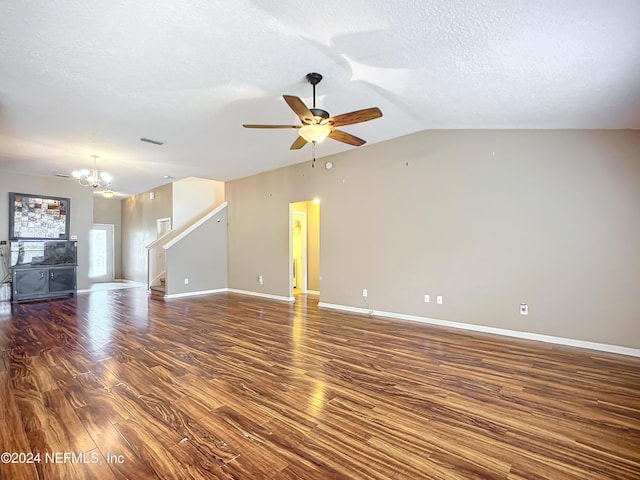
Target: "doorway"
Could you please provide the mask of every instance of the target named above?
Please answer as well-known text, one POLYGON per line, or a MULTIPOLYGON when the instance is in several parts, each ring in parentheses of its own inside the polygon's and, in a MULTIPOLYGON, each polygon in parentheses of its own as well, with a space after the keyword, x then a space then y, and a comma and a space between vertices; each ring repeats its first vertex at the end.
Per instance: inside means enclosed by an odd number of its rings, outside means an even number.
POLYGON ((155 238, 159 238, 163 236, 168 233, 171 229, 171 219, 172 218, 168 217, 166 218, 158 219, 156 220, 157 228, 157 237, 155 238))
POLYGON ((94 224, 89 233, 89 250, 90 254, 89 261, 89 278, 94 282, 112 282, 114 279, 114 224, 94 224))
POLYGON ((307 266, 307 213, 300 211, 293 211, 292 238, 292 276, 294 293, 306 293, 307 289, 307 281, 308 277, 307 266))
POLYGON ((320 267, 319 254, 320 232, 320 206, 318 200, 291 203, 289 211, 290 225, 290 253, 289 257, 290 263, 290 294, 294 299, 296 294, 305 293, 320 294, 320 267))

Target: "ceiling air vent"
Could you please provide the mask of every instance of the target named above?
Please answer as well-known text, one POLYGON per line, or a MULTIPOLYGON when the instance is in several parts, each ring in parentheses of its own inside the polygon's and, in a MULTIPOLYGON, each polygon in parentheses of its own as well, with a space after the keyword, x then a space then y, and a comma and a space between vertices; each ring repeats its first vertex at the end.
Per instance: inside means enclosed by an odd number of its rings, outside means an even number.
POLYGON ((151 139, 144 137, 143 137, 139 139, 141 140, 141 141, 157 145, 162 145, 165 143, 163 142, 151 139))

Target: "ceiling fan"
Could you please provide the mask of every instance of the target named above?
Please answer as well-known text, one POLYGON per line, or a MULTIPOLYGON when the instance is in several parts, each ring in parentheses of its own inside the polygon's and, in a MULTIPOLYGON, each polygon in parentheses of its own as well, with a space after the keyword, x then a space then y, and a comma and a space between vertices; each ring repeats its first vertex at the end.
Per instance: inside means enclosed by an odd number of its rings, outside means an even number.
POLYGON ((355 124, 381 117, 382 113, 379 108, 375 107, 359 110, 331 117, 327 111, 316 107, 315 86, 324 78, 318 73, 308 73, 306 78, 313 88, 313 107, 309 109, 299 97, 288 95, 283 95, 284 100, 300 119, 303 124, 299 126, 289 125, 268 125, 242 124, 246 128, 264 128, 268 129, 293 128, 298 129, 298 137, 291 146, 291 150, 300 149, 308 143, 315 144, 322 141, 327 137, 354 146, 360 146, 366 143, 365 140, 335 128, 336 127, 355 124))

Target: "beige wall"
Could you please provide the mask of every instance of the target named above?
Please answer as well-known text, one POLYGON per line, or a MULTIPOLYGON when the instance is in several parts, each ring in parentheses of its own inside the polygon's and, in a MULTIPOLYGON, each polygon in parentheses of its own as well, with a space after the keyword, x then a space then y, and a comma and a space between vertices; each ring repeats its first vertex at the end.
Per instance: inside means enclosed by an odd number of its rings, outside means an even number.
POLYGON ((225 193, 223 182, 197 178, 189 177, 122 200, 122 272, 125 279, 143 282, 147 282, 147 254, 145 246, 156 238, 157 230, 157 219, 171 218, 173 230, 183 229, 223 202, 225 193), (150 195, 153 191, 155 199, 151 200, 150 195))
POLYGON ((307 210, 308 233, 307 237, 308 259, 308 290, 320 291, 320 205, 313 202, 307 202, 308 207, 307 210))
POLYGON ((114 277, 118 279, 122 278, 122 253, 121 212, 121 200, 116 198, 107 198, 94 196, 93 215, 93 222, 96 224, 114 224, 114 277))
POLYGON ((205 292, 227 288, 227 238, 227 209, 223 208, 214 215, 166 250, 166 262, 167 268, 166 275, 166 294, 173 295, 194 292, 205 292), (188 278, 188 285, 184 280, 188 278))
POLYGON ((150 195, 151 191, 132 196, 122 200, 122 255, 123 277, 128 280, 147 282, 147 254, 145 246, 156 238, 157 230, 156 220, 172 216, 172 185, 168 184, 151 190, 155 193, 155 199, 151 200, 150 195))
POLYGON ((224 188, 224 182, 217 181, 193 177, 189 177, 173 183, 172 228, 178 230, 191 224, 221 204, 225 201, 224 188))
POLYGON ((512 131, 428 131, 335 155, 333 170, 323 169, 324 159, 312 170, 309 162, 227 183, 226 193, 229 204, 229 287, 288 297, 288 203, 321 197, 321 302, 365 308, 361 293, 367 287, 372 309, 507 329, 640 348, 640 131, 512 131), (424 303, 423 296, 444 295, 444 304, 424 303), (522 317, 518 312, 520 302, 528 302, 531 314, 522 317), (257 283, 257 275, 264 275, 264 286, 257 283))

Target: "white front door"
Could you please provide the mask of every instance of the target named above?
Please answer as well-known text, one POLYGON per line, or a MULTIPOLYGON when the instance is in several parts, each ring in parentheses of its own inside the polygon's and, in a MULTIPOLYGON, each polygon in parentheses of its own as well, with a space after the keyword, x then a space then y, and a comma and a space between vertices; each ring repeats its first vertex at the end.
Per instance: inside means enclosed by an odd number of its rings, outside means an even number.
POLYGON ((109 282, 114 280, 114 224, 94 224, 92 229, 90 230, 89 243, 90 258, 89 259, 89 278, 94 282, 109 282))

